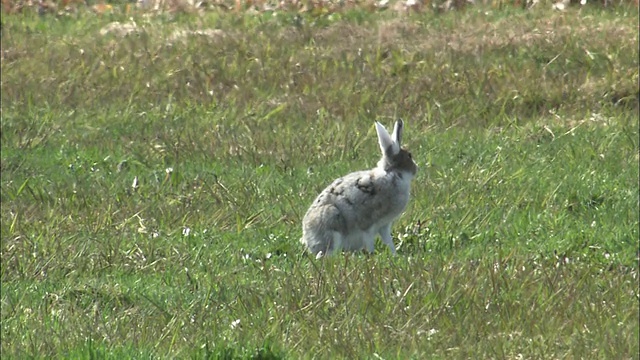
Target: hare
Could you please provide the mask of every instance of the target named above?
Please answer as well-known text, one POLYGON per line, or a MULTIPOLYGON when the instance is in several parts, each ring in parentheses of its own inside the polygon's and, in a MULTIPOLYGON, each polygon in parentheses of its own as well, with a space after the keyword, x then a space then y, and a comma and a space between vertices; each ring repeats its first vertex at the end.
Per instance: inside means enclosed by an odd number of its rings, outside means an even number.
POLYGON ((402 120, 397 120, 391 136, 380 122, 375 122, 377 134, 382 156, 374 169, 354 172, 338 179, 322 191, 309 208, 304 217, 302 226, 303 230, 301 241, 317 259, 340 251, 358 251, 363 250, 373 254, 376 235, 380 235, 381 239, 389 248, 392 254, 397 254, 391 235, 392 222, 404 211, 410 196, 410 184, 416 173, 418 168, 410 152, 401 148, 401 142, 404 124, 402 120))

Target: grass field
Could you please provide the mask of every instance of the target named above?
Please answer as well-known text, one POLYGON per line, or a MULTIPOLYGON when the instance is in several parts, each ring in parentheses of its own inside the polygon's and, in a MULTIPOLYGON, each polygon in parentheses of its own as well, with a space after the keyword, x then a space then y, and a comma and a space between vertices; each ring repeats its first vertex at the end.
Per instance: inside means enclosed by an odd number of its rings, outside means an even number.
POLYGON ((264 13, 243 15, 212 11, 201 14, 99 15, 83 12, 69 16, 15 14, 2 16, 1 129, 1 358, 48 358, 379 359, 639 359, 638 226, 639 208, 638 85, 638 13, 636 5, 602 8, 594 5, 553 12, 547 5, 528 10, 479 6, 441 14, 431 11, 415 14, 353 10, 329 14, 264 13), (299 244, 302 217, 316 194, 335 178, 350 171, 373 167, 379 156, 373 120, 390 126, 397 117, 406 120, 405 143, 420 165, 407 209, 392 228, 399 256, 393 258, 380 243, 374 256, 351 254, 315 261, 299 244), (136 24, 129 36, 102 30, 113 21, 136 24))

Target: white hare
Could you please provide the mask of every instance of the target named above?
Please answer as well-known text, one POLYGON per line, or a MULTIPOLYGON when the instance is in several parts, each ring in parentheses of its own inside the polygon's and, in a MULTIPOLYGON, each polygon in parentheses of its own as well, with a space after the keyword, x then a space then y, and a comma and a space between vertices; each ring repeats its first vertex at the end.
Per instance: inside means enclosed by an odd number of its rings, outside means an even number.
POLYGON ((302 223, 303 235, 300 241, 318 258, 341 250, 348 251, 358 251, 363 249, 370 253, 374 251, 375 238, 378 234, 394 255, 396 251, 391 234, 392 222, 403 212, 409 200, 411 181, 418 170, 410 152, 400 147, 403 129, 403 120, 397 120, 391 137, 381 123, 375 122, 382 157, 374 169, 354 172, 336 180, 320 193, 306 213, 302 223))

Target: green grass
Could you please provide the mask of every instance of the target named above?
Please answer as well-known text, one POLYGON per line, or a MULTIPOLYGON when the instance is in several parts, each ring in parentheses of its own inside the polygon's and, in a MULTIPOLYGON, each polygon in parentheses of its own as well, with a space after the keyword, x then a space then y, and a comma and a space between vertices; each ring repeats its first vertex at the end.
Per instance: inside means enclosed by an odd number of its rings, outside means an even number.
POLYGON ((406 15, 352 11, 318 16, 285 14, 235 15, 216 12, 134 17, 140 31, 127 37, 98 34, 111 21, 129 22, 124 15, 95 16, 84 12, 71 16, 3 15, 2 45, 1 214, 1 353, 3 358, 212 358, 216 359, 343 358, 544 358, 639 359, 638 229, 638 8, 622 6, 609 9, 588 6, 559 13, 540 7, 529 11, 473 7, 461 12, 406 15), (374 256, 342 255, 319 261, 307 256, 299 243, 301 218, 316 194, 338 175, 373 166, 379 158, 373 120, 390 125, 397 116, 406 119, 405 143, 420 164, 409 207, 392 229, 399 255, 392 258, 382 245, 374 256), (222 32, 170 40, 177 30, 215 29, 222 32))

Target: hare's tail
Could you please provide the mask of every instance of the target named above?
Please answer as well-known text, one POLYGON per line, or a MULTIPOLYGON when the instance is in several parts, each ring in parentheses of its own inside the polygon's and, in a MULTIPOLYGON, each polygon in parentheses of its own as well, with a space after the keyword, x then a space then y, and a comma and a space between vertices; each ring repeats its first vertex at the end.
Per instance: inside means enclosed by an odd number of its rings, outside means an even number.
POLYGON ((321 252, 323 255, 319 256, 329 255, 337 250, 342 249, 343 237, 338 231, 312 231, 311 233, 307 233, 303 238, 302 242, 312 254, 316 255, 321 252))

